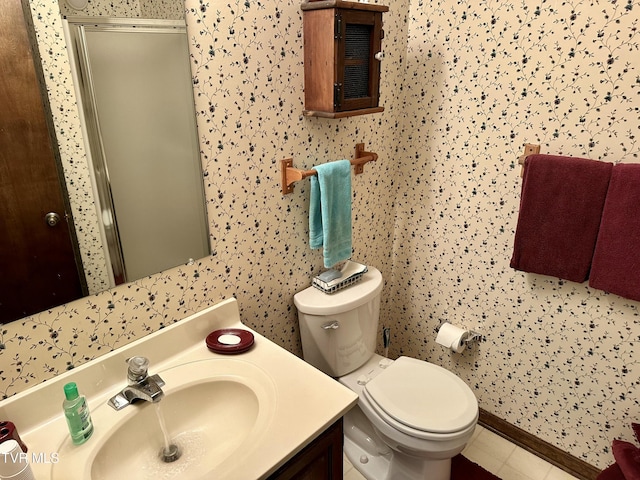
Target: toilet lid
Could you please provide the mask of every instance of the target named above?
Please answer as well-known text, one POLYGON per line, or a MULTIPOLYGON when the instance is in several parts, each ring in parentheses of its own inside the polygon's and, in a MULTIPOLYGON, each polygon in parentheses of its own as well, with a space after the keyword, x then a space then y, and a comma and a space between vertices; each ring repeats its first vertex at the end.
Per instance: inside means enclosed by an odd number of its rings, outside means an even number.
POLYGON ((365 389, 373 407, 381 410, 399 423, 420 431, 445 434, 461 431, 476 422, 478 413, 477 401, 471 389, 457 376, 445 369, 436 365, 408 357, 400 357, 382 372, 366 384, 365 389))

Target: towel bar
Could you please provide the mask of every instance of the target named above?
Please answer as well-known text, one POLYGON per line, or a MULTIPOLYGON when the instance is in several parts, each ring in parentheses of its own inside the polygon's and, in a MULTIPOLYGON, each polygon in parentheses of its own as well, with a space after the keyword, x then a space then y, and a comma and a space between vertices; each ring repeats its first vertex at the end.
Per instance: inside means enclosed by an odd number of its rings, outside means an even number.
POLYGON ((540 153, 540 149, 541 149, 540 145, 528 143, 524 145, 524 153, 518 159, 518 164, 522 166, 520 174, 521 178, 523 176, 524 166, 527 156, 540 153))
MULTIPOLYGON (((282 190, 283 195, 288 194, 293 192, 293 186, 292 184, 308 177, 317 175, 317 171, 313 169, 309 170, 304 170, 293 168, 293 159, 285 159, 281 160, 281 168, 282 190)), ((355 149, 354 159, 349 160, 354 167, 354 171, 356 175, 363 173, 365 164, 371 161, 375 161, 379 158, 376 153, 364 151, 364 143, 357 143, 355 149)))

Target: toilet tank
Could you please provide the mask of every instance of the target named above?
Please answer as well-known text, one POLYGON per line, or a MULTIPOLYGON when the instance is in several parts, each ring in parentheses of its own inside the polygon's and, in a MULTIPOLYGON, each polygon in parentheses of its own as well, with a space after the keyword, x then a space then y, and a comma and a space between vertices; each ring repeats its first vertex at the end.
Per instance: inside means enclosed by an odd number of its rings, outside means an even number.
POLYGON ((375 353, 377 331, 379 318, 381 289, 383 285, 381 272, 370 266, 360 281, 344 289, 332 294, 327 294, 313 287, 308 288, 296 294, 293 299, 298 312, 304 360, 332 377, 340 377, 360 367, 375 353))

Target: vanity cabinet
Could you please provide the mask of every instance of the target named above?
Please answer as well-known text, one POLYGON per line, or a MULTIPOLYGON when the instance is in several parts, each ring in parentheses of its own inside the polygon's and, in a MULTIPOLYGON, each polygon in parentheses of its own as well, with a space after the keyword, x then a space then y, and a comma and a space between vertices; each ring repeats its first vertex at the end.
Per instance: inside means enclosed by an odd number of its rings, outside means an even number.
POLYGON ((304 41, 304 80, 305 104, 304 115, 331 118, 338 118, 380 112, 385 109, 379 106, 380 63, 382 59, 381 42, 383 37, 382 20, 382 13, 388 11, 388 7, 382 5, 340 0, 321 0, 302 2, 304 41))
POLYGON ((343 476, 343 423, 341 418, 321 434, 275 473, 269 477, 269 480, 342 480, 343 476))

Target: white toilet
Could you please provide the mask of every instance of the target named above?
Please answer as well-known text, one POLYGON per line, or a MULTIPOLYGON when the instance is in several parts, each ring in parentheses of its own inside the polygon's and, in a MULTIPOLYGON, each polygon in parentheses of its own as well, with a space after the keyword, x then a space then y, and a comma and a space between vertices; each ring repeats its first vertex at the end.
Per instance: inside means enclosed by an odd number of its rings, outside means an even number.
POLYGON ((461 452, 473 433, 478 417, 477 401, 471 389, 458 377, 444 368, 413 358, 401 357, 394 361, 375 354, 381 292, 383 284, 381 274, 377 269, 371 267, 359 282, 331 295, 310 287, 296 294, 293 299, 298 311, 304 360, 339 381, 359 395, 359 404, 344 417, 345 439, 344 450, 351 463, 369 480, 450 480, 451 457, 461 452))

